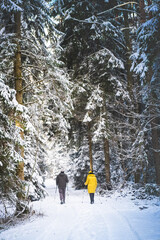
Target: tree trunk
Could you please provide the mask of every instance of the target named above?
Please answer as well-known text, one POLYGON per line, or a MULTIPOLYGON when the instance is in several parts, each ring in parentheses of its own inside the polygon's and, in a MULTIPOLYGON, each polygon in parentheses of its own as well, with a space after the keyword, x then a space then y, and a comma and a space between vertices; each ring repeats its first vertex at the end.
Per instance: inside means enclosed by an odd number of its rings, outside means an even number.
MULTIPOLYGON (((20 43, 21 37, 21 13, 19 12, 17 12, 14 14, 15 26, 16 41, 17 49, 15 54, 14 69, 15 85, 16 95, 16 99, 19 104, 21 104, 23 103, 23 99, 22 82, 22 77, 21 58, 21 47, 20 43)), ((24 161, 20 162, 17 169, 17 173, 18 177, 22 180, 24 180, 24 161)), ((21 116, 18 116, 16 120, 16 126, 21 127, 19 128, 23 129, 23 122, 22 124, 21 116)), ((21 157, 24 158, 24 149, 25 148, 21 147, 20 148, 21 157)), ((24 137, 24 132, 22 129, 20 133, 22 140, 24 137)))
MULTIPOLYGON (((159 186, 160 184, 160 142, 159 135, 160 137, 159 129, 158 129, 160 118, 155 116, 158 116, 158 110, 156 109, 156 105, 157 97, 154 91, 155 86, 152 90, 151 88, 151 101, 149 111, 150 117, 154 119, 151 122, 151 129, 152 143, 153 155, 155 168, 156 176, 156 182, 159 186)), ((153 74, 152 70, 152 66, 150 66, 148 72, 146 79, 146 82, 149 86, 150 85, 153 74)), ((152 4, 152 2, 151 0, 147 0, 148 4, 148 6, 152 4)), ((149 17, 150 20, 152 18, 152 14, 150 12, 149 17)), ((142 1, 143 3, 143 8, 144 6, 144 1, 142 1)), ((144 19, 146 19, 145 17, 144 19)))
POLYGON ((134 179, 135 183, 139 183, 140 181, 141 171, 139 170, 137 170, 134 175, 134 179))
MULTIPOLYGON (((152 145, 153 153, 155 167, 156 175, 156 182, 159 186, 160 184, 160 142, 159 135, 160 137, 160 132, 158 128, 160 119, 157 117, 155 117, 151 122, 152 145)), ((151 117, 157 115, 158 117, 158 112, 155 106, 156 105, 157 97, 155 93, 154 95, 154 90, 152 89, 151 93, 152 97, 151 102, 152 107, 150 107, 150 111, 151 117)), ((148 79, 148 84, 150 84, 152 76, 153 75, 151 67, 149 69, 148 79)), ((152 1, 151 0, 147 0, 149 7, 152 3, 152 1)), ((152 13, 149 13, 149 19, 153 18, 152 17, 152 13)))
POLYGON ((158 118, 157 118, 153 120, 152 121, 151 125, 152 129, 152 143, 153 153, 155 165, 156 177, 156 182, 159 186, 160 184, 160 150, 159 135, 160 135, 159 132, 158 127, 159 125, 158 118))
POLYGON ((15 30, 17 41, 16 39, 17 50, 15 54, 15 55, 14 69, 15 81, 16 99, 19 104, 21 104, 23 103, 23 99, 22 82, 22 77, 21 60, 21 48, 20 44, 21 34, 21 14, 22 13, 18 12, 14 14, 15 24, 15 30))
MULTIPOLYGON (((152 3, 152 1, 151 0, 147 0, 148 5, 149 7, 152 3)), ((150 11, 149 13, 149 19, 153 18, 152 17, 152 13, 150 11)))
MULTIPOLYGON (((159 138, 160 134, 159 127, 158 127, 160 123, 160 118, 155 116, 159 116, 158 111, 155 106, 156 106, 156 102, 158 102, 157 96, 154 92, 154 89, 152 89, 151 92, 151 105, 150 109, 151 119, 152 117, 154 118, 151 122, 151 126, 152 144, 153 154, 155 167, 156 177, 156 182, 159 186, 160 184, 160 136, 159 138)), ((151 65, 148 72, 148 77, 147 81, 149 85, 150 84, 152 77, 153 73, 151 67, 151 65)), ((152 3, 152 1, 151 0, 147 0, 149 7, 152 3)), ((149 19, 153 18, 152 17, 152 13, 149 13, 149 19)))
POLYGON ((127 76, 128 90, 131 98, 133 94, 132 95, 133 83, 133 78, 132 73, 130 69, 131 69, 131 61, 130 57, 132 49, 131 44, 130 38, 129 25, 128 14, 125 10, 123 13, 124 19, 125 30, 124 31, 125 38, 127 51, 126 56, 126 66, 127 76))
MULTIPOLYGON (((133 91, 133 75, 130 69, 131 69, 131 61, 130 57, 132 50, 130 38, 129 25, 128 13, 125 10, 123 13, 124 19, 125 31, 124 29, 126 45, 127 49, 126 60, 126 66, 127 76, 128 90, 131 100, 132 98, 132 103, 134 103, 134 111, 138 113, 137 107, 137 103, 135 98, 134 100, 133 91)), ((135 174, 134 172, 135 183, 139 183, 140 182, 140 178, 141 174, 142 174, 140 170, 136 170, 135 174)), ((133 143, 135 139, 132 136, 135 136, 135 131, 133 130, 131 130, 131 141, 133 143)), ((129 121, 129 122, 132 127, 133 122, 133 118, 131 117, 130 116, 129 121)))
POLYGON ((89 152, 90 166, 90 171, 93 171, 93 164, 92 149, 92 144, 91 129, 91 124, 89 121, 88 126, 88 138, 89 152))
POLYGON ((146 20, 145 10, 143 9, 145 9, 145 5, 144 0, 139 0, 139 6, 140 16, 140 20, 141 24, 145 22, 146 20))
POLYGON ((110 165, 109 150, 109 143, 108 139, 104 138, 103 140, 104 146, 104 150, 105 164, 106 181, 108 188, 111 184, 110 177, 110 165))
MULTIPOLYGON (((109 148, 109 142, 108 137, 107 139, 104 135, 103 142, 104 153, 105 163, 105 168, 106 182, 108 190, 111 190, 111 181, 110 177, 111 179, 110 170, 110 163, 109 148)), ((102 112, 105 117, 106 127, 106 133, 107 131, 107 126, 108 124, 106 104, 106 97, 104 92, 103 94, 103 103, 102 112)))
POLYGON ((151 122, 151 126, 152 144, 152 148, 154 160, 156 176, 156 182, 159 186, 160 184, 160 129, 159 131, 160 120, 157 107, 156 106, 158 102, 157 95, 155 92, 155 86, 152 86, 153 89, 151 89, 151 101, 149 111, 150 109, 150 116, 152 120, 151 122))

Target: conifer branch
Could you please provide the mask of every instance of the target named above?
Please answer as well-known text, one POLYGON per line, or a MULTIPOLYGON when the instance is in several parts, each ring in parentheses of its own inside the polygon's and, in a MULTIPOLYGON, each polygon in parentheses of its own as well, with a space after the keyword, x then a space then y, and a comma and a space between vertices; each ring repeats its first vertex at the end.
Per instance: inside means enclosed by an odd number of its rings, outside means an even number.
POLYGON ((127 2, 122 4, 121 4, 109 9, 97 14, 98 16, 106 13, 110 11, 118 8, 129 4, 137 4, 138 6, 138 3, 136 2, 127 2))

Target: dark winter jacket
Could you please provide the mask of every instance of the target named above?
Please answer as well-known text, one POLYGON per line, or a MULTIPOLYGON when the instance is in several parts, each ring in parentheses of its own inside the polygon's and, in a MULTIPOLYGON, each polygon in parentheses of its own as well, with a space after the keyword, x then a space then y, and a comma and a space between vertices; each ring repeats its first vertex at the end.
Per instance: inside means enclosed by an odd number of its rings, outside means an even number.
POLYGON ((62 172, 57 176, 56 181, 56 185, 59 186, 57 187, 61 189, 66 188, 66 184, 69 182, 68 179, 67 175, 63 172, 62 172))

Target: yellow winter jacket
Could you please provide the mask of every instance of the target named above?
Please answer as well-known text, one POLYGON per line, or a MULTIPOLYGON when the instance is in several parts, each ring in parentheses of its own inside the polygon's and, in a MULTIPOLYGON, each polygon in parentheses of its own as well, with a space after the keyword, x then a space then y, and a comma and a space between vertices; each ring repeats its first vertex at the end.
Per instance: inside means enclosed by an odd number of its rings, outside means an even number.
POLYGON ((92 173, 88 175, 86 180, 85 185, 88 185, 88 193, 95 193, 97 185, 97 181, 96 176, 92 173))

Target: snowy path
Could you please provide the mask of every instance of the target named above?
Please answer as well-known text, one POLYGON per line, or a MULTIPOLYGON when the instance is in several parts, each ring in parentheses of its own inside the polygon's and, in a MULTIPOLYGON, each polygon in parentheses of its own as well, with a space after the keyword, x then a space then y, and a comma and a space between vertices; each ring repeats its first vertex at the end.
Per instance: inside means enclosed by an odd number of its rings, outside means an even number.
POLYGON ((146 209, 141 211, 138 206, 134 205, 132 201, 126 198, 118 198, 114 196, 111 198, 104 198, 95 196, 95 204, 93 205, 89 204, 89 198, 86 191, 75 191, 71 188, 69 188, 67 199, 67 203, 60 206, 58 192, 55 196, 55 186, 49 185, 47 189, 49 196, 45 199, 41 201, 33 203, 35 209, 39 212, 44 213, 44 217, 32 218, 24 223, 11 228, 1 233, 0 240, 160 240, 160 209, 157 207, 146 209))

